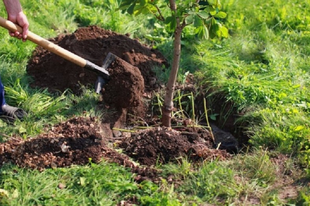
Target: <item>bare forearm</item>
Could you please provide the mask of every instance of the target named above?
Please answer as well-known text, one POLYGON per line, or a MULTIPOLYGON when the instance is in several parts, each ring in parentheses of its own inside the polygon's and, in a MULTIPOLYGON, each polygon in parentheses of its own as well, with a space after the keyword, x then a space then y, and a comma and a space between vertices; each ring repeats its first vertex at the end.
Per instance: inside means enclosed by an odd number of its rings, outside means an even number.
POLYGON ((18 14, 18 13, 22 12, 22 8, 19 0, 3 0, 5 6, 8 14, 9 16, 18 14))
POLYGON ((23 13, 22 8, 22 7, 19 0, 3 0, 4 4, 8 14, 8 20, 12 21, 12 22, 17 24, 22 27, 23 30, 22 33, 18 32, 19 31, 11 32, 12 31, 9 32, 11 36, 21 39, 22 39, 25 41, 27 37, 29 24, 28 20, 25 14, 23 13))

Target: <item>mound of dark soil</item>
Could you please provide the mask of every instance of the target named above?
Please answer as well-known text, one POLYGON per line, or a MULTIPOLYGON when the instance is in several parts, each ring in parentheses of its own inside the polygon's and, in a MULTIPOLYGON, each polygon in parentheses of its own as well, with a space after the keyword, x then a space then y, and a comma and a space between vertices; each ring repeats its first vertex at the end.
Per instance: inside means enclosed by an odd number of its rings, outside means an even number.
POLYGON ((92 118, 75 117, 68 121, 53 126, 51 130, 34 138, 26 140, 19 137, 10 139, 6 142, 0 144, 0 167, 6 163, 12 163, 17 165, 23 167, 41 170, 48 168, 67 167, 73 165, 85 165, 91 162, 98 163, 103 159, 130 168, 133 172, 137 174, 136 181, 142 181, 146 179, 157 181, 158 173, 155 169, 142 167, 138 166, 131 161, 128 156, 119 153, 113 149, 111 149, 108 145, 111 140, 101 135, 101 126, 92 118))
POLYGON ((31 139, 25 140, 21 138, 13 138, 6 142, 0 144, 0 166, 8 162, 18 165, 18 166, 41 170, 48 168, 67 167, 73 165, 84 165, 92 162, 99 163, 102 159, 122 165, 131 169, 131 171, 137 174, 136 181, 142 181, 147 179, 157 182, 159 177, 159 172, 151 167, 143 167, 158 164, 162 164, 174 161, 181 157, 186 157, 193 162, 216 159, 225 159, 231 156, 224 151, 212 149, 212 141, 209 132, 199 129, 198 131, 188 128, 188 131, 178 131, 161 128, 156 128, 143 131, 130 137, 124 138, 118 142, 119 146, 125 150, 125 154, 120 154, 108 145, 111 143, 117 143, 114 138, 107 138, 102 136, 100 123, 93 118, 89 118, 75 117, 68 121, 53 126, 48 132, 31 139), (139 166, 131 161, 129 157, 132 157, 144 166, 139 166))
MULTIPOLYGON (((70 51, 100 66, 102 65, 106 56, 110 52, 139 69, 144 79, 145 89, 147 91, 152 91, 158 87, 156 83, 156 77, 152 69, 155 66, 167 66, 167 62, 163 55, 156 50, 150 48, 127 36, 119 34, 93 26, 80 28, 72 34, 60 35, 55 38, 50 40, 61 47, 70 51)), ((75 93, 79 93, 81 84, 84 85, 94 85, 97 79, 97 74, 82 68, 46 50, 41 47, 37 47, 28 63, 27 69, 27 73, 33 77, 33 82, 31 85, 35 87, 46 88, 50 91, 65 91, 66 89, 70 89, 75 93)))
MULTIPOLYGON (((151 92, 158 89, 159 87, 155 74, 152 70, 154 66, 162 67, 167 66, 167 62, 163 55, 156 50, 152 49, 125 35, 121 35, 114 32, 108 31, 95 26, 91 26, 77 29, 73 34, 60 35, 53 39, 51 41, 63 48, 96 64, 101 66, 109 53, 115 54, 116 58, 107 68, 110 74, 110 79, 104 87, 103 92, 103 100, 112 107, 119 109, 124 108, 129 109, 131 114, 142 116, 144 115, 145 107, 141 102, 143 94, 151 92)), ((39 46, 34 50, 32 58, 28 61, 27 72, 34 79, 30 86, 42 88, 47 88, 50 92, 62 91, 69 89, 76 94, 80 94, 81 90, 81 85, 90 85, 94 86, 99 74, 92 71, 82 68, 39 46)))
POLYGON ((86 164, 91 161, 95 162, 99 162, 103 156, 102 149, 102 142, 103 138, 100 133, 100 127, 99 127, 93 123, 94 119, 75 118, 70 121, 53 126, 53 127, 50 131, 35 138, 26 140, 25 141, 19 138, 13 139, 0 145, 1 156, 0 157, 1 163, 10 161, 20 166, 41 169, 48 167, 62 167, 74 164, 86 164))
POLYGON ((119 146, 124 149, 125 153, 139 162, 144 165, 156 165, 157 163, 162 164, 175 161, 182 157, 187 157, 187 159, 193 162, 218 159, 223 160, 231 156, 225 151, 212 149, 213 147, 213 140, 210 132, 202 129, 187 128, 183 131, 178 131, 160 127, 153 129, 143 131, 128 138, 124 138, 119 146))

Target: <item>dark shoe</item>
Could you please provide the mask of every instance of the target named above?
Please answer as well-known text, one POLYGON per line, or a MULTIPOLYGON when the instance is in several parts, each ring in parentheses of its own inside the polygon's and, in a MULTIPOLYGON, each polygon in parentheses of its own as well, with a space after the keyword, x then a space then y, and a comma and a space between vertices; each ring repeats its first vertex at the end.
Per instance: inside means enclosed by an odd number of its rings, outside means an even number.
POLYGON ((19 108, 11 106, 7 104, 6 104, 2 106, 2 112, 0 112, 0 119, 1 119, 8 123, 12 124, 16 119, 23 120, 27 115, 27 113, 23 110, 19 108))

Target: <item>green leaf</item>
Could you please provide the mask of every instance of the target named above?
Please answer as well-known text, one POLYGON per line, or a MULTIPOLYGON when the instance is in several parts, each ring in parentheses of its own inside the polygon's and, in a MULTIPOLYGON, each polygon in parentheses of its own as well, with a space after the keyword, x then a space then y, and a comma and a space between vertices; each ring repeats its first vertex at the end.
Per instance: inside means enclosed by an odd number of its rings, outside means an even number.
POLYGON ((86 178, 84 177, 80 177, 80 184, 81 186, 85 186, 86 184, 86 178))
POLYGON ((220 29, 221 33, 221 37, 228 38, 229 34, 229 32, 227 28, 225 26, 221 25, 220 29))
POLYGON ((26 128, 25 128, 22 126, 20 126, 19 129, 19 134, 22 134, 27 132, 26 128))
POLYGON ((133 5, 133 2, 129 0, 123 0, 119 7, 119 10, 124 11, 128 10, 129 7, 132 3, 133 5))
POLYGON ((190 16, 186 17, 186 24, 191 24, 195 22, 195 15, 188 15, 190 16))
POLYGON ((145 6, 146 2, 146 0, 140 0, 140 2, 141 6, 145 6))
POLYGON ((219 12, 215 15, 216 18, 220 18, 223 19, 227 17, 227 14, 224 12, 221 11, 219 12))
POLYGON ((147 7, 140 5, 136 5, 135 9, 134 10, 134 15, 145 14, 150 13, 150 11, 147 7))
POLYGON ((131 3, 132 5, 132 1, 128 0, 123 0, 121 4, 120 3, 120 7, 128 7, 131 3))
POLYGON ((209 29, 208 31, 207 27, 203 26, 199 26, 201 27, 197 27, 195 31, 198 37, 202 39, 208 39, 209 37, 209 29))
POLYGON ((209 18, 210 16, 210 14, 204 10, 203 10, 199 12, 198 15, 200 18, 205 19, 209 18))
POLYGON ((170 16, 166 18, 165 19, 164 23, 166 24, 170 24, 173 20, 174 18, 171 16, 170 16))
POLYGON ((148 14, 152 13, 153 14, 158 14, 158 11, 156 7, 152 4, 149 3, 144 6, 144 10, 143 13, 147 15, 148 14))
POLYGON ((217 12, 214 8, 214 10, 210 11, 210 13, 213 17, 214 16, 218 13, 217 12))
POLYGON ((300 125, 296 127, 295 126, 294 131, 300 131, 304 129, 305 127, 301 125, 300 125))
POLYGON ((211 19, 210 30, 210 38, 213 38, 217 36, 218 34, 219 26, 215 19, 213 18, 211 19))
POLYGON ((215 24, 212 24, 212 31, 214 36, 212 38, 216 37, 220 37, 220 38, 222 37, 227 38, 229 34, 228 31, 228 29, 224 26, 215 20, 215 24))
POLYGON ((199 27, 204 25, 203 20, 197 16, 195 16, 194 21, 194 27, 199 27))
POLYGON ((215 9, 211 6, 209 5, 205 7, 204 7, 203 11, 206 11, 204 12, 209 13, 215 9))
POLYGON ((216 121, 218 114, 211 114, 210 116, 209 114, 210 119, 216 121))
POLYGON ((135 3, 133 4, 128 8, 127 12, 132 15, 134 13, 135 3))
POLYGON ((174 31, 176 27, 176 18, 174 16, 170 16, 166 18, 165 19, 164 24, 167 25, 167 30, 172 31, 174 31))
POLYGON ((177 25, 176 18, 172 18, 172 21, 170 23, 170 30, 173 31, 174 31, 177 25))

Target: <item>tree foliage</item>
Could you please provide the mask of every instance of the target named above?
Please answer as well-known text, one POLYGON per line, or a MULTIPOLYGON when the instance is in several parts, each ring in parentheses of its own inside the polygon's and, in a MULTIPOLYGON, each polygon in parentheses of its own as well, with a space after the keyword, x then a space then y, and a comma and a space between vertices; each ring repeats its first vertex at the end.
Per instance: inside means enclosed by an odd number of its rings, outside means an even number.
POLYGON ((205 38, 224 37, 228 37, 228 29, 224 26, 223 26, 222 22, 227 16, 226 12, 221 11, 221 5, 219 0, 189 0, 175 1, 177 12, 172 11, 171 13, 164 12, 167 8, 171 8, 170 0, 122 0, 120 7, 121 11, 127 11, 130 15, 149 14, 153 14, 157 19, 165 24, 170 31, 175 31, 177 24, 177 17, 184 27, 189 25, 193 25, 195 29, 195 33, 201 38, 205 38))
POLYGON ((122 0, 120 7, 121 10, 126 11, 131 15, 148 14, 153 14, 157 19, 165 24, 169 30, 174 32, 174 37, 173 60, 170 74, 166 89, 166 93, 164 103, 162 110, 163 117, 162 118, 162 124, 167 127, 171 127, 171 115, 173 108, 173 96, 175 84, 179 66, 181 51, 181 43, 182 31, 186 26, 191 25, 194 27, 194 33, 201 38, 228 37, 228 29, 222 25, 221 20, 225 19, 227 15, 225 12, 221 11, 221 5, 219 0, 145 0, 122 0))

